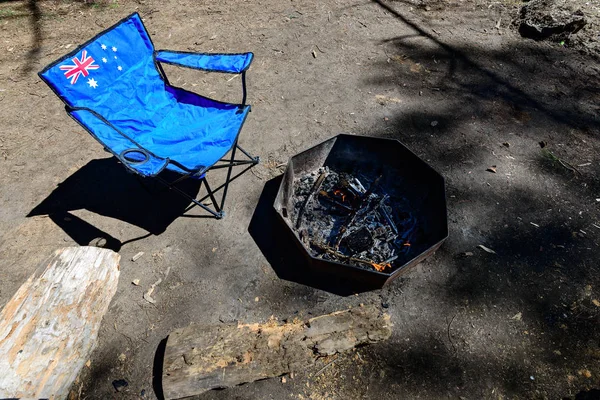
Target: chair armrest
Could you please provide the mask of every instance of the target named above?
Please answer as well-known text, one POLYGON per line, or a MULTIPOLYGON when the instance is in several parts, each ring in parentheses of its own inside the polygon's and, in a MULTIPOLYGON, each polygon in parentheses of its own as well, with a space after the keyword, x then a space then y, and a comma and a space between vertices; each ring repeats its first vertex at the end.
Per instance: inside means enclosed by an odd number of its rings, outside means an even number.
POLYGON ((252 61, 254 56, 252 52, 235 54, 201 53, 180 52, 162 50, 155 52, 155 59, 160 62, 170 64, 207 71, 229 73, 242 73, 248 69, 252 61))

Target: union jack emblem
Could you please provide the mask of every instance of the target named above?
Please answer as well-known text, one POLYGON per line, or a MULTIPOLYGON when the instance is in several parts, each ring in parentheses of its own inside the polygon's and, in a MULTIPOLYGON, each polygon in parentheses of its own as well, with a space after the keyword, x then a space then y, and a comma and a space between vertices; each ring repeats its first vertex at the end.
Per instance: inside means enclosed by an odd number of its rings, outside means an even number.
POLYGON ((91 56, 87 56, 87 50, 83 50, 81 56, 81 61, 76 57, 72 59, 74 65, 65 65, 59 66, 60 70, 66 71, 64 74, 67 79, 71 78, 71 84, 75 84, 81 74, 86 78, 89 74, 88 70, 94 70, 99 68, 99 65, 93 64, 94 60, 91 56))

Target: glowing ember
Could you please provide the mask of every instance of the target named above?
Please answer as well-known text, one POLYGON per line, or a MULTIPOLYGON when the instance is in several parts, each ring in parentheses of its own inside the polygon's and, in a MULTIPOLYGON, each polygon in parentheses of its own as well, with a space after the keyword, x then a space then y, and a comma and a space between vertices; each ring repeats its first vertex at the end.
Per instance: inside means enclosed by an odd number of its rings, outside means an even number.
POLYGON ((391 268, 391 263, 381 264, 373 263, 371 264, 377 271, 382 272, 386 269, 389 268, 391 268))
POLYGON ((344 202, 346 198, 346 195, 339 189, 337 189, 333 191, 334 195, 341 197, 342 202, 344 202))

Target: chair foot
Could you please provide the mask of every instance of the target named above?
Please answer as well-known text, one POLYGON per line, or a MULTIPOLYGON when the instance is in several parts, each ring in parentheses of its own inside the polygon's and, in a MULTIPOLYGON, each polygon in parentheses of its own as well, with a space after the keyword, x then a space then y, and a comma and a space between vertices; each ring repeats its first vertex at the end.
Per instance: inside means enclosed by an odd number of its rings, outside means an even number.
POLYGON ((216 213, 216 214, 215 218, 217 219, 221 219, 225 216, 225 212, 221 210, 220 212, 216 213))

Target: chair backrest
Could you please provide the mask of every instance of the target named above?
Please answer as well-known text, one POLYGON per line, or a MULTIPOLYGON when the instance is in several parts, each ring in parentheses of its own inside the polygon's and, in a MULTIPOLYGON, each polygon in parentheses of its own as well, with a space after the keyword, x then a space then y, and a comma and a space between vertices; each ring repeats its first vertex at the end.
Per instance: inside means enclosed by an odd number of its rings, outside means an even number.
POLYGON ((39 75, 68 106, 91 109, 116 125, 126 124, 134 115, 137 122, 142 124, 158 120, 167 112, 173 96, 165 91, 165 85, 154 62, 154 46, 138 14, 134 13, 98 35, 63 57, 46 67, 39 75))

